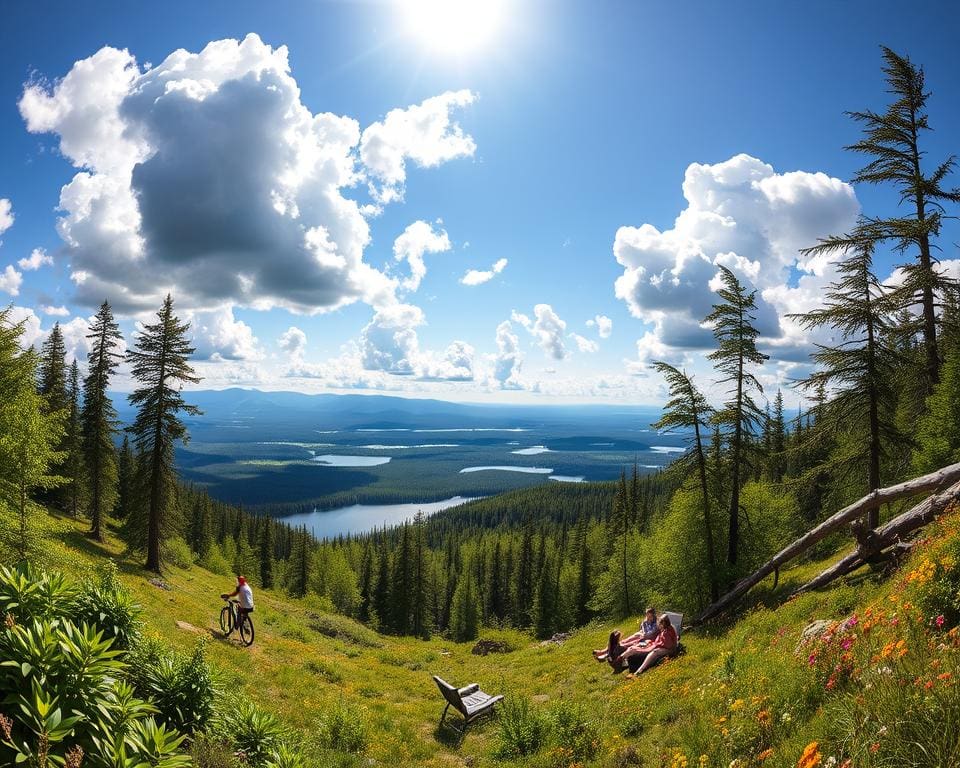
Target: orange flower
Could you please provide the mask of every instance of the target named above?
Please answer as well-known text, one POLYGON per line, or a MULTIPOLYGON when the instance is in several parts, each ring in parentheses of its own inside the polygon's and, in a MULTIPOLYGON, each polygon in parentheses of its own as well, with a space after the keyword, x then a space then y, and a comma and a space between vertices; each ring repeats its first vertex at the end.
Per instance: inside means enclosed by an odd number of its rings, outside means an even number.
POLYGON ((769 725, 771 718, 770 712, 767 709, 761 710, 757 713, 757 719, 760 724, 764 726, 769 725))
POLYGON ((797 768, 816 768, 822 763, 822 756, 819 750, 818 742, 813 741, 806 746, 797 764, 797 768))
POLYGON ((757 760, 762 762, 772 756, 774 752, 773 748, 769 748, 764 750, 757 755, 757 760))

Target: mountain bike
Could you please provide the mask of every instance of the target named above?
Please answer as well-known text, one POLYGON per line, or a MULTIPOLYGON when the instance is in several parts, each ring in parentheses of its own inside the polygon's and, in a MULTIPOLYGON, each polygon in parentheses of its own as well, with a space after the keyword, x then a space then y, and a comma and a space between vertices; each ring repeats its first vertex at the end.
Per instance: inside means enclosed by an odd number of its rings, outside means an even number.
POLYGON ((239 612, 239 601, 228 598, 223 598, 227 603, 220 612, 220 627, 225 638, 229 637, 234 629, 238 629, 240 640, 246 646, 250 646, 254 641, 255 632, 253 622, 248 612, 239 612))

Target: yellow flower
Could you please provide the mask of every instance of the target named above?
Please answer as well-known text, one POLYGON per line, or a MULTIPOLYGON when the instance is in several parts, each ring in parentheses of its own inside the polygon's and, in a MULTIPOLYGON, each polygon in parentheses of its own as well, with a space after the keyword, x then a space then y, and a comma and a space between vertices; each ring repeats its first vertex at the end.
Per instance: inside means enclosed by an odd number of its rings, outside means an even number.
POLYGON ((701 754, 698 761, 698 768, 706 768, 709 764, 709 757, 705 754, 701 754))
POLYGON ((735 700, 729 707, 731 711, 737 711, 743 707, 744 703, 744 699, 740 698, 735 700))

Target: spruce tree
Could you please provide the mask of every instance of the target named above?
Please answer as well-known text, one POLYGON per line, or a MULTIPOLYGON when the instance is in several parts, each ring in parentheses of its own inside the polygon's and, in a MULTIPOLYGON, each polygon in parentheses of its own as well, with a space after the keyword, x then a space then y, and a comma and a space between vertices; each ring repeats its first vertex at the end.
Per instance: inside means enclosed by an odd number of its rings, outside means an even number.
POLYGON ((260 585, 265 588, 272 588, 274 584, 274 539, 273 520, 265 516, 260 519, 259 544, 260 585))
POLYGON ((118 472, 117 497, 114 516, 121 520, 125 520, 130 514, 134 499, 136 467, 134 454, 130 444, 128 435, 124 434, 123 441, 117 458, 118 472))
MULTIPOLYGON (((44 399, 44 407, 49 412, 64 411, 63 417, 67 420, 70 407, 70 399, 68 385, 68 370, 66 362, 66 349, 61 327, 57 321, 41 346, 39 362, 37 369, 38 381, 37 391, 44 399)), ((67 512, 71 505, 71 490, 68 484, 59 484, 48 488, 40 488, 38 497, 42 502, 67 512)), ((51 472, 58 476, 66 476, 69 480, 67 433, 65 429, 59 443, 55 446, 58 456, 55 464, 50 467, 51 472)))
POLYGON ((84 461, 83 442, 80 411, 80 379, 78 362, 74 360, 70 368, 68 394, 69 400, 69 414, 67 420, 64 446, 66 457, 63 468, 67 483, 69 510, 71 516, 78 517, 84 496, 84 461))
POLYGON ((130 403, 139 409, 132 429, 136 446, 143 457, 142 475, 145 498, 141 512, 139 504, 133 530, 141 532, 134 543, 144 545, 147 553, 146 568, 157 572, 162 568, 162 540, 175 532, 175 510, 172 497, 175 483, 174 446, 177 440, 188 440, 187 430, 180 418, 181 412, 191 415, 200 414, 199 409, 186 403, 181 394, 182 384, 200 382, 187 360, 194 350, 187 338, 189 324, 180 322, 173 312, 173 299, 168 294, 157 316, 157 323, 145 324, 136 341, 136 347, 127 353, 134 379, 141 385, 129 397, 130 403))
MULTIPOLYGON (((830 327, 836 332, 839 342, 832 346, 818 345, 813 359, 818 368, 800 384, 806 390, 823 391, 830 387, 834 395, 816 407, 815 435, 835 435, 842 432, 851 435, 834 453, 831 462, 846 470, 852 466, 860 470, 866 465, 866 490, 871 491, 880 487, 882 461, 887 445, 901 438, 892 419, 895 396, 891 386, 894 376, 894 354, 884 343, 890 300, 872 272, 872 243, 869 238, 860 238, 856 247, 837 266, 840 279, 830 285, 825 294, 824 306, 806 313, 793 316, 808 330, 830 327)), ((867 514, 867 523, 872 529, 879 525, 879 507, 875 507, 867 514)), ((832 249, 832 245, 828 241, 806 251, 813 254, 832 249)))
POLYGON ((684 472, 683 464, 692 462, 697 475, 700 490, 702 510, 702 521, 707 560, 707 569, 712 602, 719 598, 719 584, 711 512, 710 496, 707 474, 707 460, 703 445, 703 431, 708 429, 708 424, 713 412, 702 393, 698 390, 690 376, 665 362, 658 361, 654 363, 655 369, 665 377, 669 390, 669 399, 664 407, 662 416, 652 427, 658 430, 692 430, 692 450, 681 459, 680 469, 684 472))
POLYGON ((574 603, 573 619, 576 626, 582 626, 590 621, 592 617, 592 610, 588 607, 593 595, 592 582, 592 565, 589 544, 587 539, 588 527, 587 516, 582 516, 578 522, 575 540, 575 550, 577 554, 577 579, 574 603))
POLYGON ((711 325, 719 347, 707 357, 716 363, 716 369, 721 375, 720 384, 728 387, 729 398, 715 415, 716 422, 727 429, 730 454, 730 489, 727 563, 732 566, 736 564, 739 552, 740 532, 740 489, 747 461, 746 457, 748 441, 762 415, 750 392, 763 393, 762 387, 749 366, 762 364, 768 357, 757 350, 756 342, 759 332, 753 324, 756 310, 755 291, 748 292, 731 270, 720 265, 722 286, 718 292, 721 302, 716 305, 704 321, 711 325))
POLYGON ((480 615, 481 611, 477 594, 474 584, 472 575, 467 569, 459 581, 453 595, 451 609, 450 629, 454 639, 459 642, 474 640, 478 636, 480 623, 480 615))
POLYGON ((85 473, 87 481, 89 514, 91 521, 90 536, 101 542, 103 518, 113 507, 116 501, 117 465, 114 437, 117 433, 117 414, 108 395, 110 379, 122 357, 119 350, 122 337, 109 305, 105 300, 95 316, 87 335, 92 347, 88 356, 88 373, 84 380, 83 393, 83 406, 80 417, 83 440, 85 473))
POLYGON ((391 625, 390 594, 390 557, 386 542, 382 540, 377 557, 377 574, 372 598, 373 612, 378 623, 378 627, 381 631, 389 629, 391 625))
MULTIPOLYGON (((956 159, 952 154, 930 171, 925 171, 924 133, 931 130, 926 107, 930 93, 926 91, 924 71, 910 60, 882 46, 883 70, 892 99, 885 112, 863 111, 850 112, 848 116, 864 126, 863 138, 846 149, 872 158, 853 178, 854 182, 888 186, 897 192, 906 215, 867 219, 858 236, 864 234, 875 244, 887 242, 900 252, 916 251, 915 260, 902 265, 903 283, 896 296, 905 303, 919 305, 919 322, 909 324, 923 336, 924 378, 929 393, 939 380, 940 355, 938 350, 937 307, 938 297, 954 283, 937 270, 934 241, 939 234, 945 213, 944 202, 960 203, 960 190, 943 188, 944 183, 955 167, 956 159)), ((826 240, 835 250, 859 246, 857 238, 838 237, 826 240)))
POLYGON ((410 524, 405 522, 400 531, 400 541, 394 557, 394 567, 391 580, 392 624, 394 631, 400 635, 408 635, 411 631, 413 564, 410 524))

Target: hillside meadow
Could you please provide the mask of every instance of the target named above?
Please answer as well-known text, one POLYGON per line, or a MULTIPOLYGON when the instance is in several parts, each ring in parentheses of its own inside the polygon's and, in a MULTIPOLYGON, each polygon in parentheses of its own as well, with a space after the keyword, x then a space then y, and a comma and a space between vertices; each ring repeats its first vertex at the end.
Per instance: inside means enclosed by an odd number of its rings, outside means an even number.
POLYGON ((307 765, 530 766, 663 766, 671 768, 750 766, 815 766, 958 765, 960 738, 950 724, 960 721, 960 693, 953 682, 960 673, 960 644, 956 627, 960 612, 960 514, 952 511, 933 530, 899 572, 888 579, 863 573, 827 590, 780 601, 826 562, 809 562, 782 573, 776 593, 762 585, 727 623, 683 634, 685 654, 634 680, 592 660, 590 650, 603 642, 613 625, 596 622, 557 643, 540 643, 516 631, 483 631, 482 638, 502 641, 508 653, 474 656, 471 643, 455 643, 438 636, 428 641, 382 636, 344 617, 324 613, 310 598, 300 600, 269 590, 257 590, 256 641, 250 649, 219 638, 215 630, 220 594, 231 583, 198 567, 170 568, 162 576, 163 588, 126 555, 114 535, 101 545, 87 539, 82 522, 59 516, 44 521, 44 564, 82 580, 109 557, 118 564, 120 579, 143 610, 146 634, 188 654, 202 641, 224 700, 237 692, 278 716, 307 756, 307 765), (471 728, 464 739, 437 725, 443 703, 430 675, 437 674, 460 686, 475 681, 485 690, 507 696, 498 718, 471 728), (354 754, 320 747, 317 728, 335 710, 360 723, 361 737, 354 754), (821 635, 802 643, 803 630, 821 620, 821 635))

